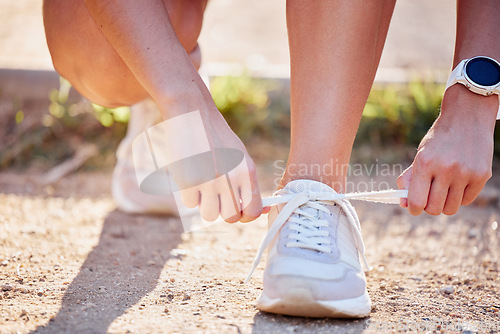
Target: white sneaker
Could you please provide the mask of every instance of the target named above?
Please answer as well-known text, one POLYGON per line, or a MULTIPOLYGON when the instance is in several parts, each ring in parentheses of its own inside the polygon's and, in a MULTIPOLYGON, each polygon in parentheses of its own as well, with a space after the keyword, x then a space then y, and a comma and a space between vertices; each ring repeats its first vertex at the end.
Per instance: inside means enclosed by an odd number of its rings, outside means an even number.
MULTIPOLYGON (((270 229, 262 247, 269 246, 269 253, 263 281, 264 289, 257 302, 257 308, 262 311, 296 316, 317 317, 352 317, 359 318, 368 316, 371 310, 371 302, 367 291, 365 275, 360 264, 360 256, 364 259, 364 249, 359 222, 355 210, 349 202, 327 185, 319 182, 307 180, 297 180, 291 182, 275 195, 288 202, 272 209, 269 215, 270 229)), ((254 269, 259 260, 262 250, 254 264, 254 269)))
MULTIPOLYGON (((121 142, 117 151, 117 163, 114 170, 112 178, 112 195, 119 209, 127 213, 144 214, 178 215, 178 210, 173 195, 150 195, 140 190, 137 179, 132 152, 132 143, 137 136, 147 129, 162 121, 160 113, 155 104, 151 99, 147 99, 136 104, 131 107, 131 113, 126 136, 121 142)), ((152 154, 149 152, 144 152, 144 154, 152 154)))
MULTIPOLYGON (((119 209, 127 213, 140 214, 151 214, 170 215, 179 216, 179 210, 173 195, 154 195, 148 194, 140 190, 137 180, 132 151, 132 145, 135 138, 140 134, 149 128, 159 123, 163 120, 156 104, 150 97, 130 107, 130 118, 128 124, 127 134, 120 144, 117 151, 117 163, 114 169, 112 180, 112 195, 119 209)), ((209 88, 209 78, 207 70, 203 66, 199 69, 199 73, 205 85, 209 88)), ((151 152, 144 152, 144 154, 151 154, 151 152)))

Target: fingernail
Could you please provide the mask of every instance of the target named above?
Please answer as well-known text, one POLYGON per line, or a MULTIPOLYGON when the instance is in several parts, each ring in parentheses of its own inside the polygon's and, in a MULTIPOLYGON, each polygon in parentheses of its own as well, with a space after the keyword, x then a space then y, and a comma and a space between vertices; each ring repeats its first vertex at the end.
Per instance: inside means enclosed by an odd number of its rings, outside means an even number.
POLYGON ((400 200, 400 206, 403 208, 407 208, 408 204, 407 206, 407 199, 405 198, 401 199, 400 200))

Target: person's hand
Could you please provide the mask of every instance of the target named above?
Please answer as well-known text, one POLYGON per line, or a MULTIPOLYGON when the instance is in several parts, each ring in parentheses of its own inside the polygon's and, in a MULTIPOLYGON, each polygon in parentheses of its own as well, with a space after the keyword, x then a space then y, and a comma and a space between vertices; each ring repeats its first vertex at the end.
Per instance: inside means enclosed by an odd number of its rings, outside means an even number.
POLYGON ((175 119, 182 121, 174 128, 170 129, 170 134, 166 141, 167 151, 184 155, 185 159, 173 159, 179 162, 170 166, 168 170, 180 189, 182 200, 187 207, 192 208, 199 206, 201 217, 205 220, 214 222, 220 215, 227 223, 242 222, 249 222, 259 217, 263 211, 261 197, 258 185, 255 165, 241 141, 229 127, 215 107, 215 105, 197 112, 179 116, 175 119), (170 146, 168 142, 176 142, 170 146))
POLYGON ((424 211, 432 215, 438 215, 442 213, 449 215, 455 214, 461 205, 468 205, 474 200, 492 174, 493 136, 496 114, 498 110, 498 96, 484 97, 471 92, 461 85, 457 84, 449 88, 444 95, 441 114, 421 142, 413 162, 398 178, 397 184, 400 189, 408 189, 408 198, 402 200, 400 205, 407 208, 412 215, 419 215, 424 211))

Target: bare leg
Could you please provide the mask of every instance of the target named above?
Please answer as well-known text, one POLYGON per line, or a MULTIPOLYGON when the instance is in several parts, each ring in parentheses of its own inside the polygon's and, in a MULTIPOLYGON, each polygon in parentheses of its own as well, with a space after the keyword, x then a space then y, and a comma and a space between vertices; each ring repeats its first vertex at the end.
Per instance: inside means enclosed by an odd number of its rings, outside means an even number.
MULTIPOLYGON (((139 187, 136 176, 136 170, 134 166, 134 156, 132 148, 133 142, 136 137, 145 131, 163 120, 160 112, 156 104, 149 98, 130 106, 130 118, 128 124, 127 133, 121 142, 117 150, 117 161, 114 169, 112 181, 112 193, 116 204, 123 212, 144 214, 146 213, 170 215, 177 215, 178 212, 176 203, 173 195, 152 195, 144 193, 139 187)), ((196 46, 194 50, 189 54, 193 64, 198 69, 201 63, 201 52, 199 46, 196 46)), ((144 152, 141 154, 149 154, 144 152)))
MULTIPOLYGON (((130 105, 144 99, 150 95, 134 75, 131 70, 94 20, 83 0, 78 1, 44 0, 44 21, 48 45, 50 50, 55 68, 61 75, 68 79, 79 92, 90 100, 103 106, 114 107, 122 105, 130 105)), ((157 64, 161 64, 168 60, 175 61, 174 55, 188 61, 186 53, 191 57, 192 67, 199 68, 201 60, 197 40, 201 29, 203 14, 206 4, 206 0, 191 1, 166 1, 154 1, 160 8, 157 15, 162 13, 170 18, 172 31, 163 37, 178 39, 178 48, 184 47, 184 51, 169 52, 156 56, 162 58, 157 64)), ((153 24, 152 19, 139 11, 138 24, 153 24)), ((143 64, 150 73, 156 67, 151 65, 151 61, 143 64)), ((174 79, 175 75, 169 72, 164 79, 174 79)), ((141 7, 148 7, 144 2, 141 7)), ((162 38, 158 36, 150 38, 162 38)))
POLYGON ((309 1, 287 0, 287 18, 291 63, 291 148, 287 169, 281 183, 281 188, 290 181, 304 176, 298 174, 301 164, 306 164, 310 172, 307 178, 323 182, 331 186, 338 191, 344 191, 346 177, 344 168, 349 162, 352 146, 359 123, 379 62, 395 3, 395 0, 373 1, 354 0, 350 1, 309 1), (333 162, 333 175, 323 175, 311 166, 324 166, 333 162))
POLYGON ((106 106, 115 106, 134 103, 149 96, 155 101, 164 119, 198 110, 202 119, 207 141, 211 151, 218 147, 242 151, 248 168, 230 175, 231 183, 237 191, 228 196, 219 188, 208 186, 202 189, 193 189, 189 195, 183 196, 184 203, 189 206, 200 206, 203 218, 210 220, 222 214, 228 222, 253 220, 261 214, 262 208, 254 164, 240 140, 231 130, 217 109, 188 52, 194 57, 197 39, 201 28, 201 20, 206 1, 202 0, 182 1, 164 0, 152 0, 138 1, 128 0, 116 1, 90 0, 67 3, 59 0, 47 0, 44 5, 44 13, 47 38, 56 69, 89 99, 106 106), (231 208, 239 210, 233 216, 223 212, 235 212, 231 208), (58 20, 64 21, 58 25, 58 20))
MULTIPOLYGON (((130 104, 148 95, 125 63, 100 30, 82 1, 63 2, 55 0, 46 0, 44 7, 45 21, 48 40, 56 67, 63 76, 67 77, 80 92, 96 103, 108 106, 130 104), (70 24, 69 18, 79 24, 70 24)), ((161 115, 156 105, 149 98, 132 106, 127 135, 122 142, 117 153, 117 164, 113 173, 112 192, 118 206, 126 212, 143 213, 177 213, 172 196, 153 196, 141 192, 137 184, 132 156, 132 143, 137 135, 162 120, 161 115)), ((165 1, 174 29, 194 65, 198 69, 201 62, 201 53, 196 41, 199 34, 206 0, 194 2, 165 1)))

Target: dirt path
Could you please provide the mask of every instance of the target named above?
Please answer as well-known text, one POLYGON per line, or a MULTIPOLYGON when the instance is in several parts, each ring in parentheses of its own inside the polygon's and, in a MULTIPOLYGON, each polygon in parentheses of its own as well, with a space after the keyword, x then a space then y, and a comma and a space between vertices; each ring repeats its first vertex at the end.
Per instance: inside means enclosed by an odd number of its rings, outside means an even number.
POLYGON ((265 217, 252 224, 215 225, 195 233, 183 234, 178 219, 127 215, 116 210, 109 193, 109 175, 105 173, 75 175, 61 181, 54 188, 36 189, 26 175, 3 174, 0 178, 0 332, 79 333, 158 333, 162 332, 257 333, 322 333, 364 333, 410 329, 451 331, 467 333, 500 331, 499 252, 498 203, 488 207, 469 206, 453 217, 411 217, 396 206, 356 204, 363 225, 368 261, 374 268, 368 275, 368 283, 374 306, 371 318, 352 321, 347 320, 309 319, 279 316, 258 312, 253 304, 261 289, 262 263, 249 284, 242 284, 265 230, 265 217))

